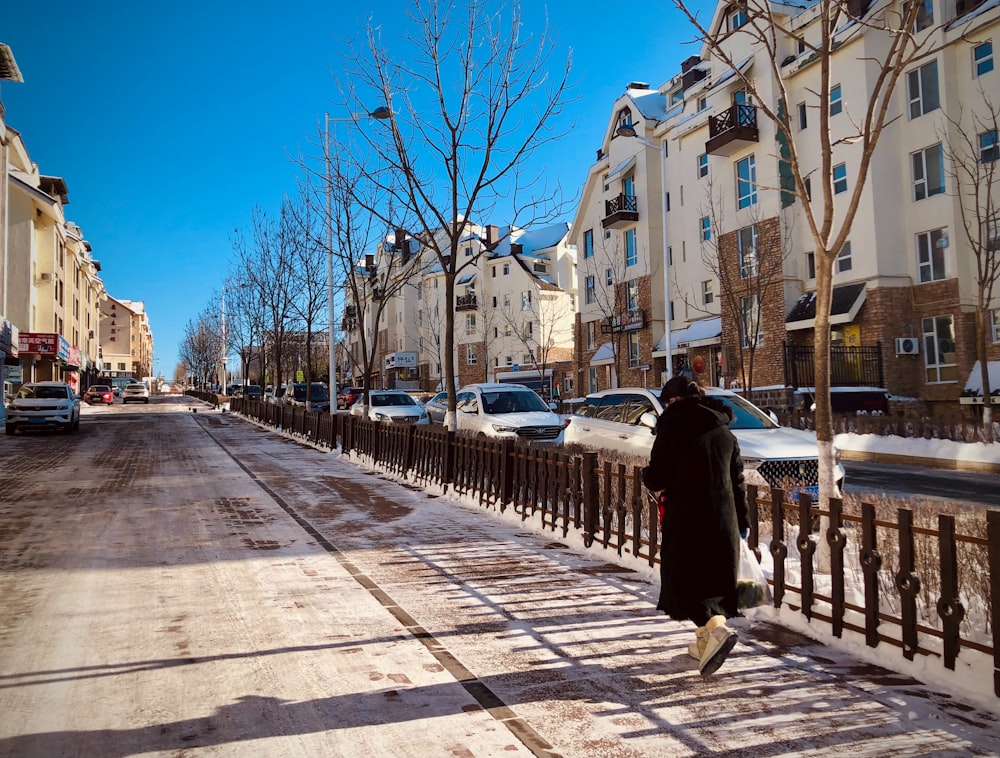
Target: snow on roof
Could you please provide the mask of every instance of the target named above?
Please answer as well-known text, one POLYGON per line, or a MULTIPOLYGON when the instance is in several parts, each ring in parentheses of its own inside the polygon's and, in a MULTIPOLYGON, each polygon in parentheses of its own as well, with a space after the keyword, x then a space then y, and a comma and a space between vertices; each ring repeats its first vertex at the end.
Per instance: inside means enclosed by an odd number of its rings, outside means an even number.
POLYGON ((522 245, 521 254, 530 255, 542 250, 555 247, 568 235, 571 225, 565 221, 557 224, 530 230, 516 229, 500 243, 493 252, 491 257, 502 257, 510 255, 510 246, 512 242, 522 245))
POLYGON ((640 113, 644 118, 654 120, 658 122, 663 120, 667 117, 666 102, 666 96, 660 94, 655 90, 638 90, 629 92, 636 106, 640 113))

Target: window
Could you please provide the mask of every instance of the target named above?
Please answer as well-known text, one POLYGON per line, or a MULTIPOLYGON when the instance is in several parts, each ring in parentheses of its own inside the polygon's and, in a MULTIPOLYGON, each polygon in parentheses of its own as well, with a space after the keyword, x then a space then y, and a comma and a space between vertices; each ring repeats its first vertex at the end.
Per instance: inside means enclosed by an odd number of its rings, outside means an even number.
POLYGON ((597 322, 591 321, 586 323, 585 328, 586 349, 590 350, 596 348, 597 342, 597 322))
POLYGON ((465 258, 466 257, 472 257, 473 253, 473 249, 470 245, 464 249, 465 258))
POLYGON ((934 23, 933 0, 916 0, 919 7, 917 11, 914 27, 914 31, 918 32, 928 28, 934 23))
POLYGON ((504 309, 509 311, 510 305, 510 293, 505 293, 502 298, 502 304, 504 309))
POLYGON ((748 19, 747 13, 745 7, 739 7, 731 13, 730 13, 728 18, 730 31, 735 31, 747 23, 748 19))
POLYGON ((701 218, 700 222, 701 232, 701 237, 702 241, 709 241, 711 238, 711 221, 709 217, 706 216, 701 218))
POLYGON ((739 229, 737 233, 737 242, 740 270, 740 278, 748 278, 754 276, 758 273, 758 228, 756 224, 739 229))
POLYGON ((851 270, 853 266, 852 261, 852 253, 850 240, 843 245, 839 254, 838 255, 835 268, 835 273, 842 273, 851 270))
POLYGON ((848 187, 847 180, 846 164, 844 162, 833 167, 833 188, 836 195, 847 191, 848 187))
POLYGON ((530 290, 522 293, 521 310, 524 311, 530 311, 532 306, 532 295, 530 290))
POLYGON ((697 157, 697 176, 701 178, 708 176, 708 157, 707 153, 703 153, 697 157))
POLYGON ((919 283, 925 283, 946 279, 944 250, 947 243, 944 228, 931 231, 923 232, 916 236, 918 259, 919 283))
POLYGON ((606 271, 606 285, 610 287, 614 285, 614 273, 613 269, 609 268, 606 271))
POLYGON ((741 347, 759 346, 762 341, 762 336, 760 331, 758 299, 755 295, 740 298, 740 341, 741 347))
POLYGON ((599 391, 598 380, 598 371, 596 367, 591 367, 588 371, 588 378, 589 392, 595 392, 599 391))
POLYGON ((475 334, 477 330, 476 314, 466 314, 466 334, 475 334))
POLYGON ((714 300, 713 280, 704 280, 701 285, 703 302, 704 305, 710 305, 714 300))
POLYGON ((422 300, 423 296, 423 283, 418 283, 416 287, 417 300, 422 300))
POLYGON ((911 155, 913 177, 914 199, 918 201, 945 192, 945 169, 942 145, 938 144, 911 155))
POLYGON ((636 265, 638 261, 638 257, 636 245, 635 229, 630 229, 625 232, 624 238, 625 244, 625 266, 631 266, 636 265))
POLYGON ((991 329, 993 343, 1000 343, 1000 308, 996 309, 993 309, 991 313, 992 320, 991 329))
POLYGON ((473 365, 477 363, 477 358, 475 350, 475 346, 472 342, 466 345, 466 359, 467 365, 473 365))
POLYGON ((622 181, 622 194, 628 197, 635 197, 634 176, 628 175, 622 181))
POLYGON ((974 66, 975 74, 978 77, 992 71, 994 67, 993 59, 992 44, 991 39, 973 47, 974 66))
POLYGON ((681 88, 673 90, 675 91, 670 92, 669 97, 670 105, 674 105, 682 101, 684 93, 681 88))
POLYGON ((800 131, 807 128, 807 107, 805 102, 800 102, 797 106, 798 127, 800 131))
POLYGON ((736 165, 737 183, 737 201, 739 210, 756 204, 757 198, 755 159, 754 155, 750 155, 738 161, 736 165))
POLYGON ((831 86, 829 98, 830 116, 838 115, 843 111, 842 93, 842 89, 840 84, 831 86))
POLYGON ((589 229, 584 231, 583 239, 584 257, 585 259, 593 257, 594 253, 593 230, 589 229))
POLYGON ((503 266, 503 274, 504 276, 508 276, 510 272, 510 264, 508 263, 504 263, 503 266))
POLYGON ((698 106, 698 112, 703 111, 707 109, 707 97, 700 97, 697 104, 698 106))
POLYGON ((940 107, 937 65, 936 61, 932 61, 917 69, 907 73, 907 83, 909 102, 909 118, 913 119, 926 114, 940 107))
POLYGON ((997 161, 1000 150, 998 150, 998 131, 995 129, 984 132, 979 135, 980 162, 985 164, 997 161))
POLYGON ((512 325, 508 323, 504 325, 504 337, 508 337, 512 336, 513 332, 512 325))
POLYGON ((807 279, 812 280, 816 279, 816 261, 815 252, 810 252, 806 254, 806 259, 807 279))
POLYGON ((626 282, 625 291, 626 309, 629 311, 637 311, 639 308, 639 289, 637 280, 626 282))
POLYGON ((596 296, 594 276, 590 275, 585 278, 585 304, 593 304, 596 300, 596 296))
POLYGON ((639 366, 641 361, 640 352, 640 343, 639 338, 640 336, 638 331, 633 330, 628 333, 628 364, 630 368, 635 368, 639 366))
POLYGON ((926 318, 922 319, 922 327, 924 342, 925 378, 928 383, 950 382, 957 381, 957 372, 954 333, 954 323, 951 315, 926 318))
POLYGON ((513 360, 511 356, 506 356, 505 359, 505 365, 510 366, 514 365, 513 364, 513 360))

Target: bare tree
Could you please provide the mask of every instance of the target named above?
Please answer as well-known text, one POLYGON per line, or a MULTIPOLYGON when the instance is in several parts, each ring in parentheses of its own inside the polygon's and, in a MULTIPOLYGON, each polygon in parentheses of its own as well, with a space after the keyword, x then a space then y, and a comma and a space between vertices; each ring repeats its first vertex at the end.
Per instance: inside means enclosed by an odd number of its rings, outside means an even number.
POLYGON ((1000 277, 1000 200, 998 193, 1000 150, 998 143, 998 109, 984 92, 980 91, 983 103, 966 114, 946 115, 948 129, 942 137, 947 170, 953 181, 954 193, 958 198, 961 233, 975 261, 975 342, 976 356, 980 364, 983 400, 983 432, 987 442, 995 439, 992 414, 992 403, 987 351, 987 341, 992 330, 991 307, 1000 277))
POLYGON ((209 307, 186 325, 185 332, 180 348, 180 359, 185 365, 187 370, 199 386, 209 385, 217 369, 222 350, 220 314, 216 308, 209 307))
POLYGON ((819 482, 822 502, 839 495, 834 479, 833 419, 830 398, 830 319, 835 263, 849 235, 861 203, 875 151, 887 125, 892 122, 892 98, 901 79, 910 68, 938 52, 937 35, 925 30, 915 34, 916 22, 926 10, 923 2, 872 4, 864 0, 819 0, 807 10, 815 17, 808 29, 791 23, 789 7, 762 0, 747 0, 739 5, 742 23, 735 29, 725 22, 711 28, 698 19, 696 9, 685 0, 673 0, 675 5, 696 29, 696 34, 714 60, 733 73, 751 97, 754 107, 775 128, 782 153, 776 156, 793 181, 779 189, 797 199, 815 247, 817 289, 816 317, 814 331, 816 402, 815 422, 819 451, 819 482), (831 131, 831 107, 843 107, 839 99, 831 98, 838 50, 861 35, 872 41, 864 46, 867 96, 862 112, 848 112, 855 134, 845 138, 831 131), (797 46, 817 70, 817 87, 806 92, 808 113, 817 115, 816 128, 810 128, 807 134, 795 134, 786 110, 789 102, 788 72, 782 63, 797 46), (834 185, 835 145, 852 143, 856 150, 849 168, 849 191, 837 199, 834 185), (819 156, 819 169, 807 178, 801 156, 819 156), (740 66, 748 44, 758 52, 753 70, 740 66), (809 177, 813 191, 812 203, 805 183, 809 177))
MULTIPOLYGON (((444 272, 447 323, 444 332, 444 370, 449 397, 446 423, 452 427, 455 413, 455 375, 454 298, 456 276, 479 258, 458 255, 474 218, 496 218, 498 204, 503 201, 511 227, 545 222, 564 212, 559 189, 542 186, 543 167, 531 161, 539 148, 561 136, 552 127, 564 108, 570 69, 569 59, 557 68, 549 64, 555 47, 544 28, 538 37, 524 37, 519 6, 503 7, 485 0, 410 0, 411 35, 399 40, 383 40, 376 21, 369 22, 364 44, 346 61, 347 106, 357 112, 366 98, 377 97, 390 108, 385 126, 360 131, 371 153, 365 159, 405 181, 403 188, 382 184, 413 221, 407 231, 422 239, 444 272)), ((382 206, 369 208, 388 225, 399 224, 382 206)), ((385 173, 371 176, 377 182, 385 173)))
MULTIPOLYGON (((708 230, 703 230, 700 253, 704 266, 719 282, 722 315, 729 320, 740 338, 740 348, 735 352, 741 385, 750 398, 754 385, 754 367, 757 350, 764 337, 762 327, 766 323, 765 310, 784 309, 784 267, 791 250, 791 215, 783 212, 777 224, 761 218, 759 207, 753 208, 747 215, 748 224, 727 235, 722 231, 726 228, 724 210, 723 193, 710 178, 706 184, 706 204, 701 209, 709 224, 708 230)), ((692 308, 714 315, 716 311, 707 309, 695 301, 691 301, 692 308)), ((681 292, 675 279, 674 285, 679 296, 688 303, 688 293, 681 292)))

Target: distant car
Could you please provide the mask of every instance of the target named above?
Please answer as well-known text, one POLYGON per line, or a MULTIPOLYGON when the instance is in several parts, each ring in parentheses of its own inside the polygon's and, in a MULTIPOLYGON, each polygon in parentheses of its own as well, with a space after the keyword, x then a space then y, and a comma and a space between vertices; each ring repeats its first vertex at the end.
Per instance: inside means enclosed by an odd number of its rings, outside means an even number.
POLYGON ((122 387, 119 385, 114 385, 113 389, 113 393, 115 397, 120 397, 122 393, 122 387))
MULTIPOLYGON (((734 413, 729 425, 740 446, 746 480, 750 484, 785 488, 794 499, 802 491, 808 492, 815 501, 818 497, 818 448, 814 433, 781 426, 767 413, 736 393, 708 387, 707 394, 720 400, 734 413)), ((653 443, 655 426, 663 408, 657 391, 643 388, 617 388, 589 394, 570 420, 565 433, 564 444, 578 444, 593 449, 606 449, 647 458, 653 443)), ((838 486, 842 488, 845 472, 838 460, 834 474, 838 486)))
POLYGON ((350 386, 343 388, 337 396, 337 409, 349 409, 363 394, 362 388, 350 386))
POLYGON ((17 430, 52 428, 59 428, 68 433, 79 429, 80 409, 79 397, 70 385, 63 382, 47 381, 23 384, 11 401, 7 408, 6 434, 14 435, 17 430))
POLYGON ((352 408, 352 415, 366 416, 371 420, 390 423, 429 424, 428 414, 423 406, 407 393, 399 390, 377 390, 369 392, 369 402, 366 407, 357 402, 352 408))
POLYGON ((550 409, 536 392, 524 385, 503 383, 482 383, 468 385, 459 389, 456 396, 457 411, 456 422, 458 431, 469 431, 485 437, 518 439, 546 442, 562 442, 564 424, 562 419, 550 409))
POLYGON ((322 412, 330 412, 330 398, 325 385, 319 382, 314 382, 309 385, 309 399, 307 403, 307 383, 295 383, 285 387, 282 397, 284 403, 304 407, 308 410, 322 412))
POLYGON ((243 389, 243 397, 249 399, 260 400, 262 397, 262 389, 260 385, 246 385, 243 389))
POLYGON ((139 383, 130 383, 123 388, 122 397, 122 401, 124 405, 130 402, 142 402, 148 404, 150 396, 149 391, 145 384, 139 383))
POLYGON ((443 424, 447 411, 447 392, 443 391, 435 395, 425 402, 424 406, 429 418, 430 422, 436 424, 443 424))
POLYGON ((93 385, 87 389, 83 396, 83 400, 90 405, 101 404, 112 405, 114 398, 114 392, 111 386, 107 385, 93 385))

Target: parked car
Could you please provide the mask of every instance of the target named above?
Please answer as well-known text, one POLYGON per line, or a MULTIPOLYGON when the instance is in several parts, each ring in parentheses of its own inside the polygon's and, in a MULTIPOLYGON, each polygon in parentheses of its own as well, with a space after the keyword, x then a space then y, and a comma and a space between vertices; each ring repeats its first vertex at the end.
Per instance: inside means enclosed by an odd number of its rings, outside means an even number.
MULTIPOLYGON (((809 492, 814 500, 818 499, 818 451, 816 439, 813 433, 779 425, 773 417, 736 393, 709 387, 707 394, 720 400, 734 412, 730 427, 739 442, 747 484, 782 487, 795 499, 801 491, 809 492)), ((601 391, 586 396, 584 402, 570 418, 564 440, 566 444, 575 443, 596 450, 612 450, 648 459, 653 442, 655 425, 663 410, 658 391, 641 388, 620 388, 601 391)), ((835 479, 842 488, 845 473, 837 453, 835 479)))
POLYGON ((439 424, 443 424, 447 411, 447 392, 443 391, 438 393, 426 401, 424 405, 431 423, 439 424))
POLYGON ((359 387, 348 386, 343 388, 337 396, 337 409, 349 409, 363 394, 363 390, 359 387))
POLYGON ((122 401, 124 405, 130 402, 142 402, 148 404, 150 396, 149 391, 146 385, 142 383, 130 383, 125 386, 122 393, 122 401))
POLYGON ((351 410, 353 415, 364 416, 374 421, 419 424, 429 424, 428 416, 423 406, 407 393, 399 390, 377 390, 369 392, 369 402, 367 407, 356 401, 351 410))
POLYGON ((70 385, 64 382, 45 381, 23 384, 7 406, 6 434, 14 435, 18 429, 30 429, 59 428, 68 433, 79 429, 80 409, 79 397, 70 385))
POLYGON ((524 385, 503 383, 480 383, 463 386, 456 394, 456 423, 458 431, 470 431, 485 437, 519 439, 549 442, 562 442, 564 425, 561 418, 550 409, 536 392, 524 385))
POLYGON ((93 385, 87 389, 83 396, 83 400, 90 405, 101 404, 112 405, 114 400, 114 393, 112 387, 108 385, 93 385))
POLYGON ((306 396, 307 383, 297 383, 284 387, 284 391, 281 397, 284 403, 306 407, 309 411, 330 412, 330 398, 325 385, 319 382, 314 382, 309 385, 309 399, 307 404, 306 396))
POLYGON ((246 385, 243 389, 243 397, 249 399, 260 400, 263 396, 261 385, 246 385))

